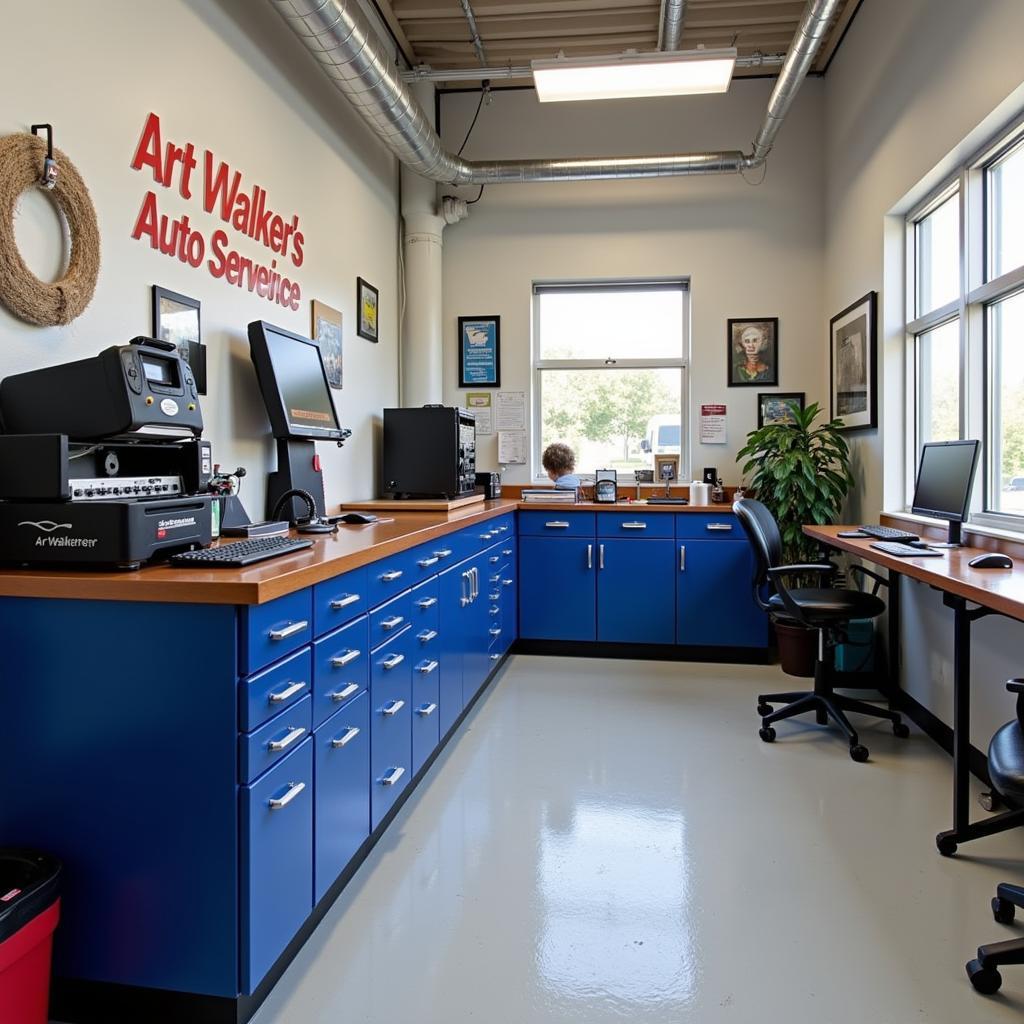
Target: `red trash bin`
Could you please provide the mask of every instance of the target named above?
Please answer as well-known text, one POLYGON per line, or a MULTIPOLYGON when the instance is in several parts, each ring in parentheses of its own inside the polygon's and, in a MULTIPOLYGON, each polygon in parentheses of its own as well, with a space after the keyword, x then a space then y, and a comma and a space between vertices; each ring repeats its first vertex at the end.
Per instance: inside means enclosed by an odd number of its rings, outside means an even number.
POLYGON ((59 917, 58 885, 61 866, 56 858, 23 849, 0 848, 0 1016, 5 1024, 47 1024, 52 939, 59 917))

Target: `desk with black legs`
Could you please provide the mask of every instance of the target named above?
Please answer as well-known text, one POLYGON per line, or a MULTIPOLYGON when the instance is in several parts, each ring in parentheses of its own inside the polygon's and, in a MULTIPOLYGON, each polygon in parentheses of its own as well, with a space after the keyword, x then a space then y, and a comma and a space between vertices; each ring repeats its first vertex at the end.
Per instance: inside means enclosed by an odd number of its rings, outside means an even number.
MULTIPOLYGON (((888 612, 889 672, 898 681, 900 658, 900 576, 907 576, 942 592, 944 604, 952 609, 954 618, 954 703, 952 739, 953 769, 953 828, 938 834, 935 841, 941 854, 951 857, 959 844, 993 834, 1024 823, 1024 810, 1014 810, 972 824, 969 812, 971 657, 971 623, 990 614, 999 614, 1024 622, 1024 562, 1019 561, 1013 569, 985 570, 971 568, 967 562, 985 550, 968 546, 950 550, 941 557, 897 557, 870 547, 874 539, 842 538, 838 534, 857 527, 805 525, 803 532, 827 547, 844 551, 887 569, 890 578, 888 612)), ((902 693, 894 688, 894 698, 913 720, 915 711, 902 700, 902 693)))

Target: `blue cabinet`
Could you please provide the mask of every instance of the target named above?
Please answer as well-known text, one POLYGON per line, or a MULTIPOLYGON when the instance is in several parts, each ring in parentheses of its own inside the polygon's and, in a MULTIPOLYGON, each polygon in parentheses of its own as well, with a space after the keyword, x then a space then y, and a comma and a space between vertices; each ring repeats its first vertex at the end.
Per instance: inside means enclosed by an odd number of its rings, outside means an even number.
POLYGON ((371 827, 375 830, 412 779, 411 734, 412 667, 415 650, 411 645, 416 642, 412 626, 373 653, 371 667, 371 827))
POLYGON ((414 774, 418 772, 436 748, 440 740, 440 695, 439 680, 440 664, 438 659, 430 655, 420 657, 413 667, 412 691, 412 769, 414 774))
POLYGON ((466 618, 464 613, 470 591, 469 577, 465 564, 460 564, 442 573, 439 578, 440 621, 439 652, 440 670, 439 685, 439 731, 441 736, 445 736, 463 711, 463 675, 467 637, 466 618))
MULTIPOLYGON (((595 542, 592 531, 590 537, 552 536, 519 536, 519 634, 525 638, 539 639, 591 641, 596 639, 596 597, 595 542)), ((592 514, 586 517, 593 528, 594 518, 592 514)), ((573 528, 578 528, 575 520, 570 520, 573 528)), ((558 521, 567 521, 563 515, 558 521)))
MULTIPOLYGON (((597 601, 597 637, 599 641, 629 643, 671 644, 675 641, 675 581, 673 567, 674 542, 668 539, 656 540, 635 540, 615 537, 598 541, 597 601)), ((661 516, 666 523, 671 517, 661 516)))

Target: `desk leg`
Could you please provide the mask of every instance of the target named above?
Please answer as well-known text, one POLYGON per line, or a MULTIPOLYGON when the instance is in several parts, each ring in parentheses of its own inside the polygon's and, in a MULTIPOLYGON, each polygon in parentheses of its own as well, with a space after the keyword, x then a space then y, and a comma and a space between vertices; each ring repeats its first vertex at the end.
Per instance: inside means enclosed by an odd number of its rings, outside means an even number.
POLYGON ((899 710, 899 693, 901 689, 901 575, 889 569, 888 574, 887 614, 888 636, 888 690, 886 694, 890 710, 899 710))

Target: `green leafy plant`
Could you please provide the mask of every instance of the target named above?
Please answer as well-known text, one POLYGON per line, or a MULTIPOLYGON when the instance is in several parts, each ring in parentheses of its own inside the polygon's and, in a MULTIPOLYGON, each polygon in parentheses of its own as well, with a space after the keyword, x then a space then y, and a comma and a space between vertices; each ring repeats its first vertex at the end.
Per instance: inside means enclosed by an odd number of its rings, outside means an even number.
POLYGON ((830 524, 838 518, 843 501, 854 482, 849 463, 849 448, 841 432, 843 422, 837 419, 814 426, 821 411, 817 402, 802 410, 793 408, 795 423, 767 425, 749 433, 746 445, 737 453, 737 462, 746 458, 742 471, 758 499, 770 509, 779 524, 784 546, 783 558, 787 564, 804 563, 818 559, 818 544, 802 533, 803 524, 830 524))

